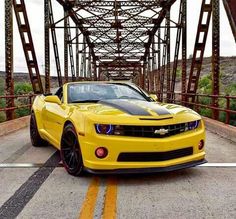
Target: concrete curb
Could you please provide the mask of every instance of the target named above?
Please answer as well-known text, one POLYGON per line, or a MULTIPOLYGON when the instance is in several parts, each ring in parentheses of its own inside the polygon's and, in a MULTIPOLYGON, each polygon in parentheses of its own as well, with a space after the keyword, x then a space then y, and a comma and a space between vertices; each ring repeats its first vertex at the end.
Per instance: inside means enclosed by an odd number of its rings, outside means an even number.
POLYGON ((208 130, 221 136, 230 140, 234 142, 236 142, 236 127, 229 125, 226 124, 212 119, 206 117, 202 117, 204 120, 207 130, 208 130))
POLYGON ((26 116, 24 117, 23 117, 9 121, 1 123, 0 124, 0 136, 6 135, 21 129, 26 127, 29 126, 30 116, 26 116))

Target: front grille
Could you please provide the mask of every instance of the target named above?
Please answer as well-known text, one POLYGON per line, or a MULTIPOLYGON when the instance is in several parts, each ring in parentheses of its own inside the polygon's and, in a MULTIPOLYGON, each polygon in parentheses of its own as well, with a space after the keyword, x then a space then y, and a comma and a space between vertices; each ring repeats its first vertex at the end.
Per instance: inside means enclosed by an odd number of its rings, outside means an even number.
POLYGON ((185 123, 181 123, 183 124, 179 124, 160 126, 122 126, 124 131, 124 136, 139 137, 158 138, 163 138, 171 136, 185 132, 185 123), (157 132, 160 130, 164 130, 168 133, 163 134, 155 133, 156 130, 157 132))
POLYGON ((160 161, 164 161, 179 158, 191 155, 193 154, 193 149, 192 147, 188 147, 188 148, 181 149, 165 152, 124 152, 119 154, 117 161, 120 162, 145 162, 160 161))

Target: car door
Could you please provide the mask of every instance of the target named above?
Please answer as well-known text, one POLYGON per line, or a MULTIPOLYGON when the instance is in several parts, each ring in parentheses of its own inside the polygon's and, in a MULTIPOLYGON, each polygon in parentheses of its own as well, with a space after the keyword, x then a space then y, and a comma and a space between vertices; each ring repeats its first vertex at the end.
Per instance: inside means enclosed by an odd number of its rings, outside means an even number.
MULTIPOLYGON (((45 104, 42 110, 42 115, 44 124, 44 128, 48 135, 52 143, 59 145, 60 143, 61 136, 64 122, 66 117, 65 105, 63 103, 60 105, 56 103, 45 102, 45 104)), ((62 99, 62 95, 56 93, 58 97, 62 99)))

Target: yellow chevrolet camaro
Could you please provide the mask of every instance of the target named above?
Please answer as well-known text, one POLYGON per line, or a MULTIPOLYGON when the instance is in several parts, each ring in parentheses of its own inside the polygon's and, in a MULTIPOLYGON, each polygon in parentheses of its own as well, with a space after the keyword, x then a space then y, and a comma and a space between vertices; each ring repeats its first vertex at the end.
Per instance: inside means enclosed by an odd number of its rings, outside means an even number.
POLYGON ((205 143, 205 129, 203 121, 199 115, 192 110, 185 107, 173 104, 158 103, 141 89, 133 84, 124 82, 75 82, 66 84, 62 87, 53 95, 45 95, 37 96, 33 104, 30 125, 30 131, 32 144, 37 147, 45 145, 48 142, 60 150, 61 158, 65 168, 71 175, 79 175, 86 171, 92 173, 129 173, 170 171, 185 168, 192 167, 206 162, 204 149, 205 143))

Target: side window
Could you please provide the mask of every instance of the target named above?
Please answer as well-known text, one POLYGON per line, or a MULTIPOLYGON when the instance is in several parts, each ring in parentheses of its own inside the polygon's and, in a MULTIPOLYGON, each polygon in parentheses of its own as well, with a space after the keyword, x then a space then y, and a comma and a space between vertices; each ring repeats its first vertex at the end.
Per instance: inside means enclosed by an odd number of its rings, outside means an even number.
POLYGON ((60 87, 55 94, 55 96, 56 94, 63 103, 63 91, 62 87, 60 87))

